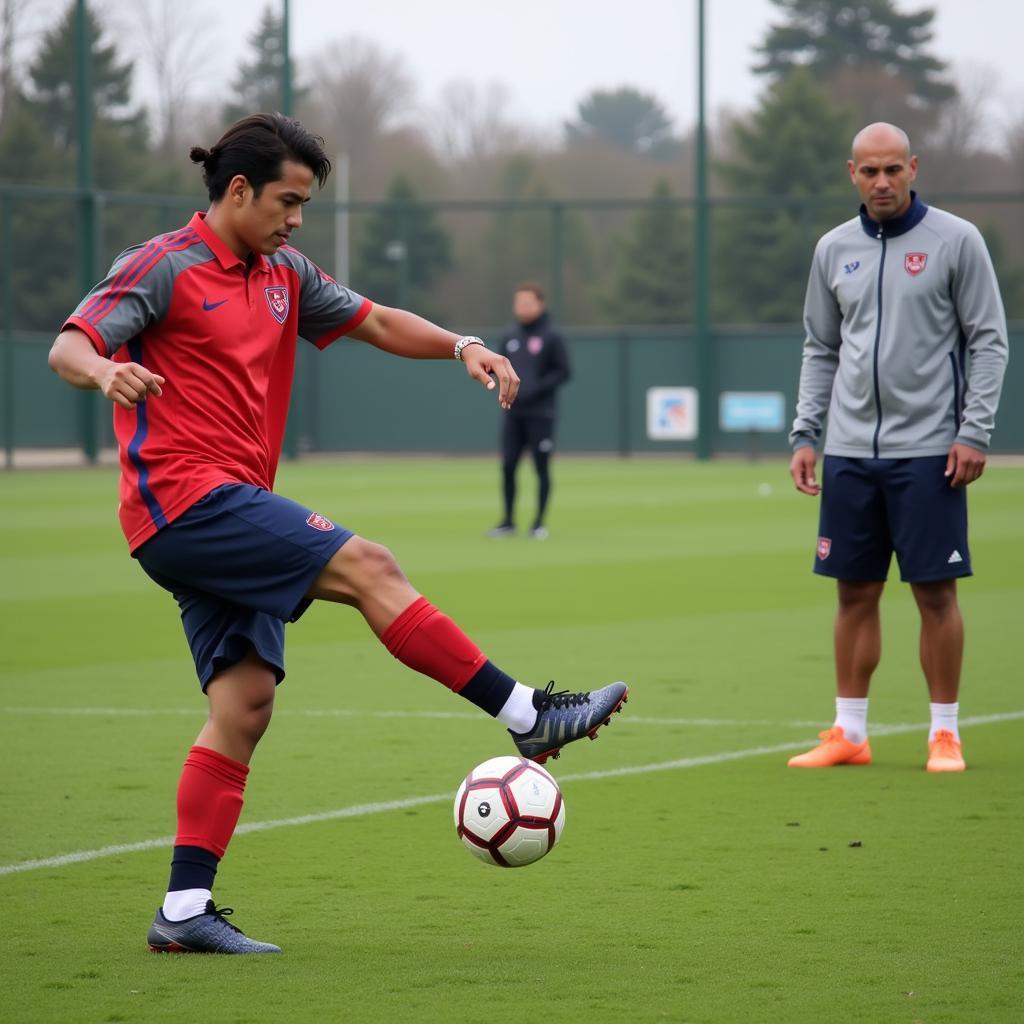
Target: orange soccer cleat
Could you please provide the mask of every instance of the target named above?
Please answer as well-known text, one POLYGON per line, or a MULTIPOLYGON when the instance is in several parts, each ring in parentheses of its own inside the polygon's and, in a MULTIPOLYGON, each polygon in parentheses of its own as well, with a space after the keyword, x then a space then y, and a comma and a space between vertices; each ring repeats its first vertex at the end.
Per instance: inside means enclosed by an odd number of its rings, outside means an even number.
POLYGON ((938 730, 935 734, 934 739, 929 742, 929 755, 926 767, 928 772, 954 772, 965 771, 966 765, 962 754, 961 743, 955 738, 953 733, 947 730, 938 730))
POLYGON ((867 739, 860 743, 855 743, 846 739, 842 727, 837 725, 820 733, 818 737, 824 741, 808 752, 795 756, 788 761, 788 766, 803 768, 819 768, 846 764, 855 765, 866 765, 871 763, 871 751, 867 739))

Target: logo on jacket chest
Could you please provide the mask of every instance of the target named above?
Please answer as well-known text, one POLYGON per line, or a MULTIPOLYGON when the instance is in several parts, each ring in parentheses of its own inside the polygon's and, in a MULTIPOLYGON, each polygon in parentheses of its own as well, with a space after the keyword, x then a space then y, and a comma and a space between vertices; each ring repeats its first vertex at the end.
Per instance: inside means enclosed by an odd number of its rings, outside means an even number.
POLYGON ((532 355, 538 355, 542 350, 544 342, 542 336, 531 336, 527 342, 527 346, 528 352, 532 355))
POLYGON ((288 289, 282 286, 265 287, 265 294, 268 306, 272 314, 280 324, 284 324, 288 316, 289 310, 289 296, 288 289))
POLYGON ((925 268, 927 260, 927 254, 919 252, 910 252, 905 255, 904 265, 906 272, 912 276, 918 276, 925 268))

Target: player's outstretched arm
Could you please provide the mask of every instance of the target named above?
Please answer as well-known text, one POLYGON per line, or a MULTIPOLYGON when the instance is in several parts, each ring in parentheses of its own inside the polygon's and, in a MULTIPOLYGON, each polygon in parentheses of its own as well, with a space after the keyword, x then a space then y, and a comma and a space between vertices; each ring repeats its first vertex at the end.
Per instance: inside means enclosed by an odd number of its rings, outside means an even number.
POLYGON ((98 389, 108 399, 128 410, 151 395, 160 396, 165 379, 136 363, 115 362, 97 353, 87 335, 78 329, 68 328, 57 337, 49 353, 48 364, 64 381, 80 389, 98 389))
MULTIPOLYGON (((351 336, 393 354, 409 358, 426 359, 452 359, 459 336, 407 311, 374 304, 373 309, 356 329, 351 332, 351 336)), ((507 410, 514 400, 519 386, 519 378, 506 358, 475 342, 463 347, 460 356, 470 376, 484 384, 489 390, 493 390, 497 383, 499 404, 507 410)))

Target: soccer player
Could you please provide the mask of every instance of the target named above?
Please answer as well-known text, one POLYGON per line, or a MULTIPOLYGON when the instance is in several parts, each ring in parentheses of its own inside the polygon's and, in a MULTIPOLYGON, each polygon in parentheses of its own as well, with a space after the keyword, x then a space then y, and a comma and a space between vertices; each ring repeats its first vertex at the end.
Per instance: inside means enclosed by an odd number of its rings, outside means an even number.
POLYGON ((972 574, 968 542, 966 487, 982 475, 1008 355, 1007 328, 996 277, 982 236, 973 224, 924 203, 911 188, 919 166, 904 132, 893 125, 875 122, 855 136, 847 171, 862 200, 859 215, 829 232, 817 243, 803 312, 806 332, 796 417, 790 438, 794 451, 789 471, 799 492, 822 496, 814 572, 838 579, 838 611, 833 630, 837 689, 835 722, 815 748, 788 761, 793 768, 869 764, 872 757, 867 734, 868 690, 881 654, 879 603, 894 550, 903 580, 910 584, 920 615, 920 659, 930 696, 931 720, 926 768, 933 773, 965 770, 958 726, 958 703, 964 632, 957 597, 957 579, 972 574), (822 485, 815 480, 815 449, 828 413, 822 485))
POLYGON ((499 347, 501 354, 507 357, 520 379, 520 388, 514 408, 505 409, 502 419, 502 470, 504 519, 487 534, 495 538, 515 533, 514 515, 517 467, 523 451, 529 447, 538 480, 537 509, 528 534, 532 539, 545 540, 549 534, 544 523, 551 489, 550 464, 554 446, 557 390, 571 378, 567 346, 545 306, 544 294, 539 285, 524 282, 514 292, 513 309, 518 324, 505 337, 499 347))
POLYGON ((49 364, 69 385, 101 391, 112 403, 120 457, 120 519, 132 554, 152 580, 174 594, 210 713, 184 763, 177 795, 177 830, 167 893, 147 936, 151 950, 232 953, 280 952, 276 945, 252 941, 225 919, 231 910, 214 906, 213 879, 240 815, 250 759, 271 718, 276 686, 284 677, 284 627, 317 599, 355 607, 392 656, 464 697, 506 725, 520 753, 541 763, 567 743, 596 732, 628 697, 623 682, 580 693, 530 689, 497 668, 455 624, 414 589, 388 550, 272 490, 282 445, 298 334, 321 350, 344 334, 410 359, 460 359, 471 378, 494 390, 502 409, 512 407, 519 382, 510 364, 474 337, 460 337, 405 311, 379 306, 331 279, 289 244, 315 181, 322 187, 330 170, 321 139, 283 115, 255 114, 234 123, 211 149, 192 148, 191 159, 202 166, 211 205, 180 229, 127 249, 68 319, 50 351, 49 364))

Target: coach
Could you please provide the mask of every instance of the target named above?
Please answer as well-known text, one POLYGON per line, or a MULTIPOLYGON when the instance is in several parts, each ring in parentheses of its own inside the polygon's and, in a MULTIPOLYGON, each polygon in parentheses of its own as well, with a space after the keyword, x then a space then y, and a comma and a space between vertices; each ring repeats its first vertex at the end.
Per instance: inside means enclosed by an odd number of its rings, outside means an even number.
POLYGON ((848 172, 863 201, 859 215, 822 236, 815 250, 803 313, 806 331, 796 416, 790 438, 794 453, 789 471, 799 492, 822 496, 814 572, 838 580, 838 611, 834 628, 837 711, 834 727, 821 734, 822 744, 788 761, 793 768, 871 763, 866 724, 869 684, 882 652, 879 605, 893 550, 897 555, 902 580, 910 584, 921 618, 920 657, 931 699, 928 771, 961 771, 965 768, 957 722, 964 630, 957 599, 956 578, 972 575, 968 546, 966 487, 982 474, 1008 356, 1005 316, 993 267, 980 231, 969 222, 923 203, 911 189, 919 165, 905 133, 893 125, 875 122, 854 138, 848 172), (822 486, 815 480, 816 447, 827 411, 822 486))

